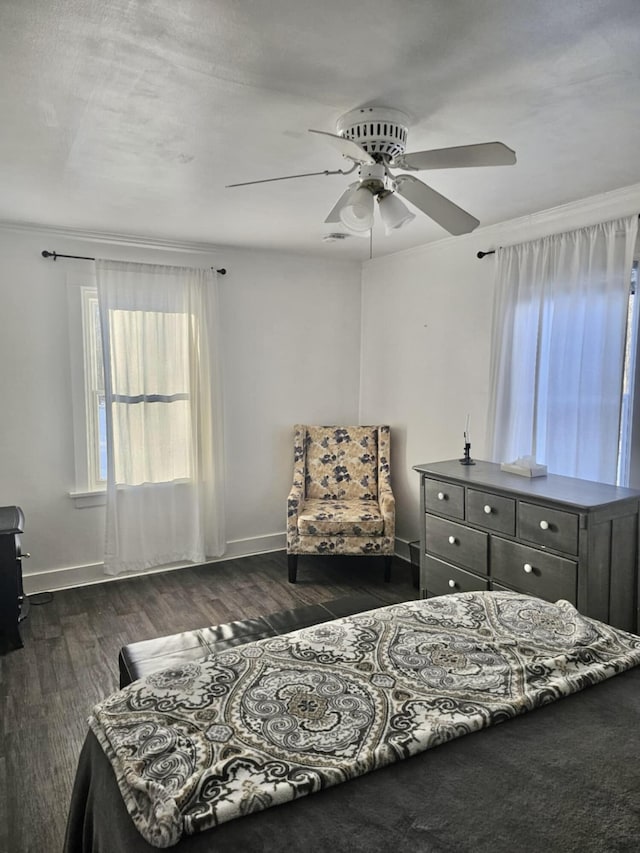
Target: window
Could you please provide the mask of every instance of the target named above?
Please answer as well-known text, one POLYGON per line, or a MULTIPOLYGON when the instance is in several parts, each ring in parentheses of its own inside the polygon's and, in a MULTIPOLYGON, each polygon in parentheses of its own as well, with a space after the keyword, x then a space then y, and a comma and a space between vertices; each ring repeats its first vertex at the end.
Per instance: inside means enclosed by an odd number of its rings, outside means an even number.
MULTIPOLYGON (((552 410, 554 431, 561 430, 570 431, 578 401, 577 388, 574 396, 568 393, 566 383, 557 388, 553 381, 558 372, 554 367, 554 363, 562 363, 557 352, 552 352, 547 339, 541 347, 528 333, 531 323, 530 312, 540 312, 543 327, 550 328, 554 312, 559 313, 563 312, 563 300, 561 296, 556 298, 554 304, 546 303, 541 308, 535 304, 523 303, 516 306, 514 321, 515 337, 524 344, 529 339, 529 345, 539 350, 537 358, 530 356, 524 367, 529 370, 533 364, 538 372, 538 383, 541 390, 535 401, 536 410, 534 419, 539 426, 535 433, 537 458, 546 459, 548 454, 547 442, 555 440, 555 435, 548 432, 549 415, 547 410, 552 410)), ((638 261, 633 266, 627 313, 623 381, 623 391, 620 408, 616 485, 628 486, 632 465, 633 392, 637 362, 638 312, 638 301, 636 295, 638 272, 638 261)), ((588 419, 596 419, 598 411, 602 404, 601 397, 595 392, 592 397, 583 393, 582 403, 588 419)), ((525 393, 515 399, 513 419, 528 417, 532 403, 530 394, 525 393)), ((606 297, 602 295, 599 308, 602 313, 606 310, 606 297)), ((525 381, 517 385, 526 391, 529 386, 525 381)), ((598 337, 595 329, 590 337, 598 337)))
MULTIPOLYGON (((626 476, 624 455, 629 444, 629 410, 636 407, 637 393, 632 397, 635 342, 635 295, 630 298, 630 275, 638 225, 637 214, 503 248, 496 269, 489 418, 492 458, 499 462, 533 454, 551 473, 608 483, 624 482, 626 476), (627 391, 627 413, 623 412, 623 380, 627 391)), ((639 424, 636 410, 632 420, 639 424)))
MULTIPOLYGON (((130 484, 171 482, 191 479, 193 457, 189 384, 189 337, 192 320, 186 313, 118 310, 109 312, 114 398, 113 414, 115 482, 130 484), (137 343, 136 356, 128 357, 133 340, 137 343), (154 393, 145 393, 144 387, 154 389, 154 393)), ((80 333, 71 336, 72 367, 75 373, 74 424, 76 451, 76 490, 71 495, 83 506, 101 502, 100 495, 107 487, 107 447, 105 393, 102 341, 97 288, 82 284, 71 288, 70 305, 73 325, 80 328, 80 333)))
POLYGON ((193 443, 190 393, 190 329, 194 319, 185 312, 117 309, 109 311, 111 379, 113 391, 113 423, 115 483, 131 485, 173 482, 192 478, 193 443))
MULTIPOLYGON (((634 378, 637 364, 638 302, 636 296, 638 263, 634 262, 632 273, 626 321, 626 335, 623 376, 623 390, 620 407, 620 423, 618 441, 618 451, 616 485, 625 486, 629 484, 631 460, 631 441, 633 421, 633 398, 634 378)), ((552 406, 554 413, 554 425, 562 425, 566 421, 570 422, 571 416, 577 405, 577 399, 565 393, 553 395, 553 386, 549 383, 545 393, 541 395, 543 407, 552 406)), ((545 348, 540 355, 540 370, 543 375, 553 375, 549 365, 550 353, 545 348)), ((541 430, 538 436, 538 450, 543 458, 547 457, 546 441, 549 437, 541 430)), ((591 417, 595 418, 601 403, 600 397, 595 393, 590 401, 591 417)), ((541 411, 540 421, 544 424, 547 420, 545 411, 541 411)), ((542 309, 547 315, 552 310, 548 304, 542 309)), ((606 300, 603 296, 601 307, 603 313, 606 308, 606 300)), ((589 401, 586 397, 583 403, 588 409, 589 401)))

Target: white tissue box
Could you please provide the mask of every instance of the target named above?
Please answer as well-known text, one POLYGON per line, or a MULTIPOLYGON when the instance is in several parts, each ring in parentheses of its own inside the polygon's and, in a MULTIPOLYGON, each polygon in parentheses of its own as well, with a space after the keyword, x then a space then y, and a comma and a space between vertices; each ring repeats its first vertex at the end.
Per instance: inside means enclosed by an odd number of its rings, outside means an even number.
POLYGON ((547 466, 537 463, 519 464, 515 461, 510 463, 501 463, 500 467, 502 471, 530 478, 538 477, 547 475, 547 466))

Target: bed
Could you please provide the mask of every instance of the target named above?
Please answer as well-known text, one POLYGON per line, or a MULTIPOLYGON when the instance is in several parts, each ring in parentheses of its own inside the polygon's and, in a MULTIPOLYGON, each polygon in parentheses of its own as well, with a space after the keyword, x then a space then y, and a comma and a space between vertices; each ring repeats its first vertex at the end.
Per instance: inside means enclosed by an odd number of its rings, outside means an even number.
MULTIPOLYGON (((419 731, 429 733, 424 751, 300 798, 229 820, 204 831, 169 839, 171 849, 184 853, 207 851, 384 851, 394 849, 435 853, 539 851, 637 851, 640 837, 640 667, 640 639, 580 617, 567 603, 550 604, 513 593, 469 593, 421 602, 409 602, 328 623, 331 629, 306 629, 211 656, 208 665, 218 674, 235 666, 251 673, 256 661, 265 654, 292 655, 309 662, 332 657, 331 632, 351 635, 349 649, 358 648, 355 681, 365 672, 378 691, 389 691, 394 704, 378 740, 409 756, 408 744, 420 739, 420 732, 410 730, 398 708, 454 705, 472 720, 469 706, 484 689, 482 707, 493 709, 475 731, 454 714, 452 728, 434 727, 432 718, 419 731), (443 635, 451 632, 455 608, 473 616, 484 608, 490 621, 481 625, 463 667, 459 655, 470 639, 468 619, 460 628, 465 639, 442 644, 443 635), (524 662, 530 680, 524 692, 503 688, 519 680, 510 675, 495 679, 495 672, 504 672, 503 659, 515 656, 524 662), (425 668, 425 636, 416 641, 415 619, 435 630, 425 668), (362 651, 371 632, 403 638, 372 649, 362 651), (456 666, 476 693, 461 700, 460 685, 449 680, 456 666), (429 693, 416 698, 402 670, 419 675, 420 691, 429 681, 429 693), (497 626, 498 645, 487 634, 487 624, 497 626), (388 663, 393 659, 395 683, 390 685, 388 663), (473 657, 481 646, 484 656, 491 640, 490 656, 473 657), (449 681, 450 695, 441 688, 449 681)), ((184 678, 177 669, 151 682, 136 682, 95 709, 91 728, 81 753, 69 813, 65 853, 112 853, 156 850, 135 826, 122 794, 122 768, 138 744, 128 739, 133 720, 147 726, 151 697, 162 700, 180 729, 180 715, 175 711, 176 679, 184 678), (105 755, 114 747, 115 765, 105 755)), ((194 690, 181 693, 180 707, 193 702, 194 690)), ((214 719, 217 734, 221 718, 214 719)))

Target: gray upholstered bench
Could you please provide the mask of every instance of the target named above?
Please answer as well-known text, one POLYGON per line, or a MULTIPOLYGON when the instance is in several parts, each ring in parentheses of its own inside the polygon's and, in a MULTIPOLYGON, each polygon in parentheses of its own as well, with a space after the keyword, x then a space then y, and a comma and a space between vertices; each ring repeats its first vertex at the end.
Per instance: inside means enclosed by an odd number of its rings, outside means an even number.
POLYGON ((243 620, 134 643, 122 647, 119 656, 120 686, 124 687, 133 681, 161 669, 169 668, 187 661, 200 659, 214 652, 263 638, 275 636, 305 627, 383 606, 385 602, 369 594, 356 594, 334 599, 318 604, 283 610, 267 616, 243 620))

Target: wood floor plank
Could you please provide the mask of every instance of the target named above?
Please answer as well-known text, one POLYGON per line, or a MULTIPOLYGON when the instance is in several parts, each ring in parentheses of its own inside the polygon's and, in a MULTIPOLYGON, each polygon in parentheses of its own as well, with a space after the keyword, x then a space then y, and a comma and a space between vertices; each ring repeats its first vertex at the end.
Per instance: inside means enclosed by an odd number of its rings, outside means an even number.
POLYGON ((94 705, 118 688, 118 649, 128 643, 323 601, 356 592, 367 592, 379 598, 381 604, 415 598, 409 563, 395 559, 391 584, 384 584, 381 559, 300 557, 297 584, 289 584, 285 552, 275 552, 136 578, 128 578, 57 592, 49 603, 33 607, 20 628, 25 647, 0 657, 0 816, 0 853, 53 853, 62 847, 68 805, 79 752, 88 728, 87 719, 94 705))
MULTIPOLYGON (((8 777, 6 756, 0 755, 0 803, 8 805, 8 786, 7 781, 8 777)), ((4 818, 0 820, 0 851, 9 851, 8 830, 8 821, 4 818)), ((3 810, 2 814, 5 815, 7 811, 3 810)))

